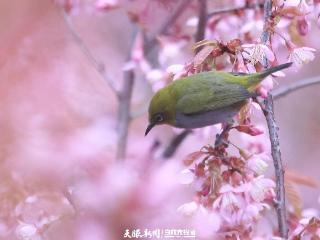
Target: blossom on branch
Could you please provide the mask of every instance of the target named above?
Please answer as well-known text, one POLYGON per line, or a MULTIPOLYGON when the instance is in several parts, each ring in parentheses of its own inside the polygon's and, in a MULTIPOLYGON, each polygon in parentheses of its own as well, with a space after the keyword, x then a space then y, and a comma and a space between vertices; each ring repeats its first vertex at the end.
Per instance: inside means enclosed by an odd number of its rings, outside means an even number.
POLYGON ((242 45, 243 49, 243 54, 244 58, 248 60, 254 65, 259 62, 262 64, 264 64, 264 62, 263 62, 265 58, 272 62, 275 60, 275 56, 272 50, 267 46, 264 44, 259 43, 255 44, 244 44, 242 45))
POLYGON ((118 7, 119 5, 119 4, 118 0, 97 0, 95 4, 95 7, 99 10, 110 10, 118 7))
POLYGON ((308 47, 295 47, 297 48, 292 48, 289 57, 289 61, 292 61, 297 68, 299 68, 313 60, 314 60, 315 56, 314 51, 315 53, 316 49, 308 47))

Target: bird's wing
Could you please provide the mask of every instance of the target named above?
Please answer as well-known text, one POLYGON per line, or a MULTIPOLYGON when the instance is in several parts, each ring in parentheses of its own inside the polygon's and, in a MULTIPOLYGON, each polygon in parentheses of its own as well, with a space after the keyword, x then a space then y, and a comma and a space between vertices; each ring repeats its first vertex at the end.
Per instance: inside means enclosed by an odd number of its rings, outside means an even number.
POLYGON ((216 82, 204 83, 200 81, 198 87, 191 89, 187 91, 178 99, 177 104, 177 108, 176 110, 184 114, 193 114, 202 112, 211 111, 230 106, 231 105, 242 101, 248 99, 253 95, 247 89, 240 85, 223 82, 216 82))

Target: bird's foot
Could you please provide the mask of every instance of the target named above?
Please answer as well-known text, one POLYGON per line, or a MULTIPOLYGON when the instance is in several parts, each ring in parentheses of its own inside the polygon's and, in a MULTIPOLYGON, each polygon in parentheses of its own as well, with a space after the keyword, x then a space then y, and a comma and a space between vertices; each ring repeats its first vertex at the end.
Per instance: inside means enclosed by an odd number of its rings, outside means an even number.
POLYGON ((228 122, 227 122, 225 126, 224 125, 223 129, 221 133, 216 135, 215 146, 216 147, 222 145, 222 144, 226 146, 226 148, 229 144, 228 138, 229 134, 229 132, 232 128, 234 122, 233 120, 228 122))
POLYGON ((257 96, 253 97, 252 96, 252 100, 258 104, 263 112, 263 113, 267 113, 266 107, 264 101, 259 101, 257 97, 257 96))

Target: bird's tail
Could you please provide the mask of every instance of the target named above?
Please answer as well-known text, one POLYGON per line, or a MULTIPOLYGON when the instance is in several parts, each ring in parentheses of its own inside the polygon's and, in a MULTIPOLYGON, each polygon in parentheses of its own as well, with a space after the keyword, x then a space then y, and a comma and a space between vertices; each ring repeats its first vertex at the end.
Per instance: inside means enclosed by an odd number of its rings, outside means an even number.
POLYGON ((262 80, 268 76, 273 73, 289 67, 292 65, 292 62, 288 62, 290 63, 286 63, 273 67, 269 68, 261 72, 254 74, 253 74, 250 76, 249 77, 248 82, 251 90, 253 90, 262 80))

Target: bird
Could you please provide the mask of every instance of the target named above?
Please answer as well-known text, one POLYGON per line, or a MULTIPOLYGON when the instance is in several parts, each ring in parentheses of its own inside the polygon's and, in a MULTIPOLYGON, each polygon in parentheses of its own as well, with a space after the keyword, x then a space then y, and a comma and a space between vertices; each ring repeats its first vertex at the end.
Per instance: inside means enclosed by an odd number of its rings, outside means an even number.
POLYGON ((249 98, 257 96, 256 90, 262 80, 271 74, 291 66, 291 62, 269 68, 264 71, 250 74, 242 73, 236 73, 220 71, 214 71, 202 72, 178 79, 169 84, 155 93, 150 102, 148 112, 148 117, 149 123, 145 132, 145 137, 155 126, 164 124, 179 128, 190 129, 199 128, 207 126, 230 121, 240 110, 247 103, 249 98))

